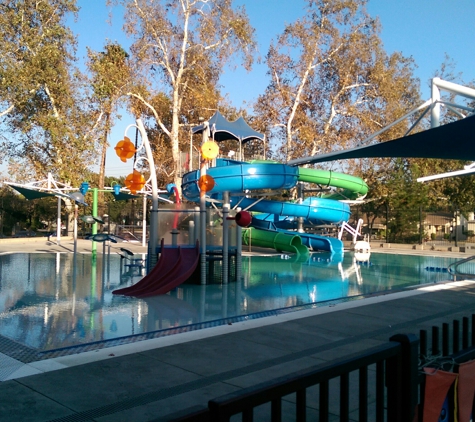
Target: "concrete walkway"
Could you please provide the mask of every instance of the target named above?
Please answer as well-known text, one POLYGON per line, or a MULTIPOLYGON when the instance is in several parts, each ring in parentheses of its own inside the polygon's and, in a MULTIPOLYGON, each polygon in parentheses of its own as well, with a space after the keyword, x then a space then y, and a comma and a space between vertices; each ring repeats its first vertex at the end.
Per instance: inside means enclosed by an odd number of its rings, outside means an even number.
MULTIPOLYGON (((394 333, 419 333, 419 329, 426 329, 470 315, 475 312, 475 282, 466 281, 427 286, 417 289, 307 310, 196 331, 31 363, 22 367, 13 379, 0 383, 0 421, 68 421, 133 422, 170 420, 176 412, 196 406, 206 406, 208 400, 239 389, 339 358, 385 343, 394 333), (32 371, 38 374, 24 376, 32 371)), ((284 421, 294 420, 290 401, 283 405, 284 421)), ((312 421, 317 405, 314 400, 308 400, 309 417, 312 421)), ((352 401, 351 405, 357 421, 356 407, 352 401)), ((331 403, 331 410, 337 404, 331 403)))

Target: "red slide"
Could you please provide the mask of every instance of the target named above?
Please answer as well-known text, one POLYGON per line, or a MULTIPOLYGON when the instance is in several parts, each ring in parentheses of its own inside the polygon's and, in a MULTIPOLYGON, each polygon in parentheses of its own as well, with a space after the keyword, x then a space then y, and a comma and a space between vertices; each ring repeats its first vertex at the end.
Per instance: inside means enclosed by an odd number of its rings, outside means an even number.
POLYGON ((116 294, 127 295, 146 286, 150 281, 155 279, 161 274, 167 273, 175 266, 177 261, 179 257, 179 252, 178 248, 164 248, 164 240, 162 237, 161 242, 161 254, 160 258, 158 262, 152 270, 144 277, 134 285, 112 291, 114 292, 111 293, 116 294))
POLYGON ((197 241, 195 248, 180 248, 180 257, 177 264, 173 270, 159 279, 157 283, 155 283, 144 291, 139 294, 135 294, 133 295, 139 298, 143 298, 151 296, 165 294, 184 282, 193 274, 198 265, 200 257, 199 245, 197 241))
POLYGON ((135 285, 113 291, 112 294, 119 294, 128 296, 145 297, 168 293, 172 289, 186 281, 196 269, 200 257, 198 241, 194 248, 184 248, 180 247, 170 248, 165 248, 162 241, 161 256, 157 264, 152 271, 139 281, 135 285))

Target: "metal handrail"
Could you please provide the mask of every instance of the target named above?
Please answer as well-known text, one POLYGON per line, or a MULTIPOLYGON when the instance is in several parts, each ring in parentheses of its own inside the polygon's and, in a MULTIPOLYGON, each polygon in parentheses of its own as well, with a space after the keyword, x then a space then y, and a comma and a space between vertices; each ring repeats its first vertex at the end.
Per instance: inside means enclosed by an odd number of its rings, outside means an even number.
POLYGON ((453 263, 448 266, 447 270, 449 274, 455 277, 458 277, 475 278, 475 274, 462 273, 457 270, 458 266, 470 261, 475 260, 475 255, 469 257, 453 263))

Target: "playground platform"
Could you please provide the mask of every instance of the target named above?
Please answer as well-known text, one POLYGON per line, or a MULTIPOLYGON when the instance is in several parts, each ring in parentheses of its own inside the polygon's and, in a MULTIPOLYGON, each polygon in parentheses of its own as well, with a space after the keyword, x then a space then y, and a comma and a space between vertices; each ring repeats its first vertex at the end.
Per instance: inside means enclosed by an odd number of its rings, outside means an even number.
MULTIPOLYGON (((365 299, 195 331, 140 342, 30 363, 17 368, 8 381, 0 382, 0 420, 20 422, 66 421, 115 421, 168 421, 178 414, 192 407, 205 407, 209 399, 321 363, 348 356, 386 342, 393 335, 399 333, 418 333, 422 329, 471 315, 475 309, 475 283, 468 281, 427 286, 419 289, 372 297, 365 299)), ((20 251, 59 247, 28 239, 18 246, 20 251)), ((283 402, 283 420, 293 420, 293 405, 289 402, 283 402)), ((315 402, 308 400, 309 416, 315 413, 315 402)), ((356 404, 351 402, 351 411, 357 416, 356 404)), ((90 243, 77 245, 86 251, 90 243)), ((7 246, 1 242, 0 254, 7 246)), ((140 245, 129 245, 139 251, 140 245)), ((13 243, 9 243, 8 248, 14 249, 13 243)), ((67 242, 60 248, 69 248, 67 242)), ((418 250, 414 253, 431 253, 418 250)))

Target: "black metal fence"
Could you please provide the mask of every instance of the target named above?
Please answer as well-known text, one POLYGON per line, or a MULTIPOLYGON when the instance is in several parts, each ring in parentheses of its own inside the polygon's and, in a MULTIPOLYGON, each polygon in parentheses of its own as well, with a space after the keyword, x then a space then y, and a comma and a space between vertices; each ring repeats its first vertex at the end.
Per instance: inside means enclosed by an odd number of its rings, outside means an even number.
MULTIPOLYGON (((356 420, 361 421, 384 421, 393 422, 422 421, 424 402, 425 377, 422 370, 425 366, 457 371, 460 365, 475 358, 475 315, 443 324, 441 328, 434 325, 430 331, 420 330, 420 340, 414 335, 394 335, 388 343, 347 358, 321 365, 210 400, 206 409, 196 409, 185 414, 178 415, 172 420, 186 422, 243 420, 241 421, 266 420, 272 421, 293 420, 300 422, 311 420, 328 421, 333 418, 343 421, 356 420), (329 398, 336 395, 338 404, 329 398), (283 410, 283 401, 287 406, 283 410), (289 413, 289 403, 292 407, 289 413)), ((471 402, 473 415, 475 408, 471 402)))
POLYGON ((363 233, 367 235, 373 240, 391 243, 428 244, 435 247, 439 246, 463 246, 468 243, 475 243, 475 221, 472 213, 465 213, 447 208, 433 209, 428 210, 420 208, 396 209, 386 206, 370 211, 361 206, 355 206, 351 208, 352 214, 350 222, 356 227, 358 219, 363 219, 363 233))

